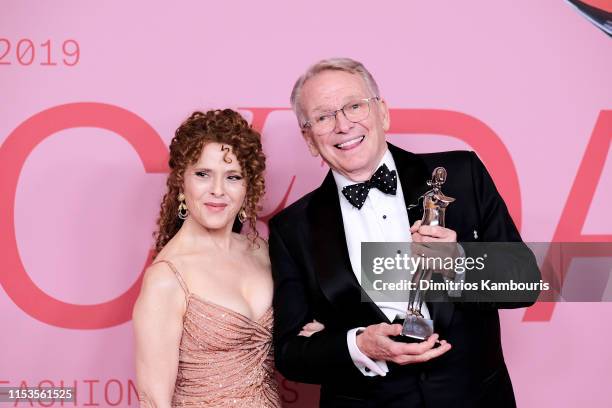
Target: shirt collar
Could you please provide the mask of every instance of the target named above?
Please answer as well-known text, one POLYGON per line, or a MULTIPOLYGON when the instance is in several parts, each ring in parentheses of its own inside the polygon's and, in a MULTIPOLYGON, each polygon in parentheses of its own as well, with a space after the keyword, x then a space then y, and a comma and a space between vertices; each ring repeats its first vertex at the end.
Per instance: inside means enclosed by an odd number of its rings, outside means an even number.
MULTIPOLYGON (((338 191, 342 191, 343 188, 349 185, 358 183, 347 178, 338 172, 332 169, 332 173, 336 184, 338 189, 338 191)), ((377 170, 382 164, 386 164, 386 165, 390 171, 396 170, 395 163, 391 154, 389 150, 387 149, 378 165, 376 167, 377 170)))

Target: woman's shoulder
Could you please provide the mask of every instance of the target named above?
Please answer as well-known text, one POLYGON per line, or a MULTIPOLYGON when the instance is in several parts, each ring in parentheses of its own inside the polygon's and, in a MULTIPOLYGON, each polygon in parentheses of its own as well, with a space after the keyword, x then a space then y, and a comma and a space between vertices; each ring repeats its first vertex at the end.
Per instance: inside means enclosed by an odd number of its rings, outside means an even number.
POLYGON ((177 276, 175 262, 157 257, 153 263, 146 268, 143 278, 143 290, 154 292, 158 295, 168 295, 173 296, 180 291, 182 294, 182 291, 177 276))
POLYGON ((184 312, 185 295, 177 278, 173 270, 164 262, 155 262, 145 269, 140 293, 133 310, 133 318, 137 321, 143 321, 147 320, 154 315, 161 319, 171 319, 180 318, 184 312))

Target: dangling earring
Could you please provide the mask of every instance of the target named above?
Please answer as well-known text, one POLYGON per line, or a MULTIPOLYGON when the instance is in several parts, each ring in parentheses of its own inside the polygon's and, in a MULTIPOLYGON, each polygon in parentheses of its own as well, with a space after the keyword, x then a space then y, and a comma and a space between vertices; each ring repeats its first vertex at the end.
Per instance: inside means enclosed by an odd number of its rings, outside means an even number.
POLYGON ((187 207, 185 203, 185 197, 183 193, 179 193, 178 198, 179 203, 178 212, 178 216, 181 220, 185 220, 186 219, 188 215, 188 211, 187 207))
POLYGON ((239 218, 240 223, 244 224, 247 219, 247 214, 244 208, 242 208, 239 213, 238 216, 238 220, 239 218))

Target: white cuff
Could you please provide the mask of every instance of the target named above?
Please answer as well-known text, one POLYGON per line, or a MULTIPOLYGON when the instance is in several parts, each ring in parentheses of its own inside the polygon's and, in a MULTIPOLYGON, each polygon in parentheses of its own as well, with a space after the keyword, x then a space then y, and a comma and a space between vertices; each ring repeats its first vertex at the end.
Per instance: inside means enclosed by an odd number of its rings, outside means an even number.
POLYGON ((360 351, 356 342, 356 336, 358 331, 364 331, 363 327, 359 328, 352 329, 347 332, 347 343, 350 355, 354 364, 364 376, 368 376, 371 377, 380 375, 381 376, 385 376, 388 371, 389 371, 385 360, 372 360, 360 351))

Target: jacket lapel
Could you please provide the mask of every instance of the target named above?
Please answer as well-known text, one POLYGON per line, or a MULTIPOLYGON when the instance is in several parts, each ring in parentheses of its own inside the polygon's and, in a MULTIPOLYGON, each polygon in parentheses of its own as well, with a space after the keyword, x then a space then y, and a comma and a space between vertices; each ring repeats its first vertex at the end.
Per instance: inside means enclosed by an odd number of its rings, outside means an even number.
POLYGON ((308 214, 310 221, 314 263, 320 287, 329 302, 337 308, 341 316, 346 317, 345 323, 353 325, 365 326, 389 320, 372 301, 358 283, 351 266, 345 235, 337 188, 331 171, 329 171, 322 185, 314 193, 308 209, 308 214))
POLYGON ((391 144, 387 144, 392 155, 397 168, 398 176, 403 191, 404 199, 408 214, 411 224, 422 218, 423 213, 422 200, 418 199, 428 190, 427 182, 430 178, 426 164, 419 156, 401 149, 391 144))

